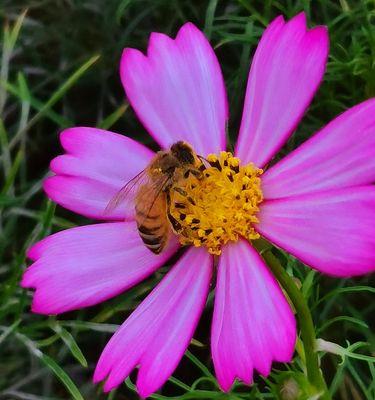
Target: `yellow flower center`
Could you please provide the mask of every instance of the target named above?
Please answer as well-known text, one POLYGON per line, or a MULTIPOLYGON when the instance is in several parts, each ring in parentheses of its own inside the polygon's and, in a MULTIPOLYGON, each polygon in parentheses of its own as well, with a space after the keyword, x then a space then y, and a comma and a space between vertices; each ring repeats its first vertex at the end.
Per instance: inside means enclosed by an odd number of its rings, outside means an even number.
POLYGON ((178 231, 179 240, 182 245, 206 246, 211 254, 219 255, 223 245, 230 241, 236 241, 241 237, 251 240, 259 238, 259 234, 255 231, 253 224, 258 222, 257 215, 259 204, 263 199, 260 183, 260 175, 264 172, 251 164, 240 166, 240 160, 228 152, 221 152, 220 155, 211 154, 206 158, 210 165, 199 174, 189 174, 171 187, 171 200, 170 213, 177 220, 181 227, 178 231))

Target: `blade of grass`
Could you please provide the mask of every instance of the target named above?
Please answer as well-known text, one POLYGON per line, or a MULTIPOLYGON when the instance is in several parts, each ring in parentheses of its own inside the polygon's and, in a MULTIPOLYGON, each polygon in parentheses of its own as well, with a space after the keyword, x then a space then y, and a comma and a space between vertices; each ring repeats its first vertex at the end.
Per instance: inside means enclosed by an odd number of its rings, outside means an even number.
POLYGON ((58 89, 54 92, 50 98, 41 108, 38 113, 33 116, 29 121, 26 126, 15 135, 12 139, 9 144, 9 149, 12 149, 18 142, 21 138, 23 134, 29 130, 40 118, 44 116, 47 111, 64 96, 67 91, 80 79, 82 75, 90 69, 92 65, 96 63, 100 57, 100 55, 96 55, 92 57, 76 70, 58 89))
POLYGON ((58 323, 56 321, 52 321, 54 322, 51 322, 51 327, 54 332, 59 335, 59 336, 63 341, 69 349, 71 353, 83 367, 87 367, 88 365, 87 361, 77 343, 71 334, 58 323))
MULTIPOLYGON (((43 102, 32 96, 28 88, 26 80, 23 75, 24 74, 19 74, 18 87, 15 85, 4 81, 0 81, 0 85, 4 87, 11 94, 19 98, 23 102, 28 101, 33 108, 40 113, 42 110, 43 114, 62 128, 70 126, 73 124, 70 120, 58 114, 50 109, 43 110, 44 106, 43 102)), ((27 124, 24 124, 18 131, 23 131, 27 124)))
MULTIPOLYGON (((2 55, 1 59, 0 78, 1 81, 6 81, 8 80, 10 60, 16 43, 22 26, 27 12, 26 9, 17 19, 12 29, 11 29, 6 25, 4 29, 2 55)), ((0 87, 0 115, 2 115, 6 100, 6 91, 0 87)))
POLYGON ((56 361, 41 351, 35 346, 34 342, 27 337, 21 334, 17 333, 16 335, 24 345, 28 348, 30 352, 44 363, 53 373, 60 381, 65 387, 72 396, 74 400, 84 400, 84 399, 77 387, 69 376, 56 362, 56 361))
POLYGON ((100 123, 98 127, 102 129, 108 129, 117 122, 119 118, 123 116, 123 115, 126 111, 128 109, 129 105, 130 104, 126 103, 117 108, 117 109, 103 120, 100 123))
POLYGON ((22 150, 19 150, 11 167, 5 180, 5 182, 1 191, 1 195, 6 195, 12 187, 15 179, 16 179, 17 173, 24 155, 22 150))

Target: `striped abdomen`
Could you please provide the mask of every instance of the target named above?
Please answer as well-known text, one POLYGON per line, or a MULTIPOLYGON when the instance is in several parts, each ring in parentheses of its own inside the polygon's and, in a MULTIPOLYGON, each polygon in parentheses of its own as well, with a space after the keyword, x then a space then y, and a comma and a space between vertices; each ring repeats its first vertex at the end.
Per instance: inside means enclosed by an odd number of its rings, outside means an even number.
POLYGON ((153 253, 158 254, 164 249, 168 241, 170 229, 166 213, 166 197, 164 192, 154 193, 146 184, 139 189, 136 198, 136 205, 135 209, 136 213, 136 219, 139 235, 144 243, 153 253))

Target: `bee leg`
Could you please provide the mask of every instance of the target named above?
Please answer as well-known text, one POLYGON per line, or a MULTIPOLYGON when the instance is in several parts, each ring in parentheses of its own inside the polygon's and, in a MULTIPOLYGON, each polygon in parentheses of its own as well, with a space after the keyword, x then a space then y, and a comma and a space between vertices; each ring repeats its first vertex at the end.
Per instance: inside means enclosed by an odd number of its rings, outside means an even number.
POLYGON ((173 189, 178 193, 185 197, 186 197, 186 198, 192 205, 196 205, 195 201, 189 196, 188 196, 187 192, 182 189, 178 187, 174 187, 173 189))
POLYGON ((168 212, 167 214, 169 222, 171 223, 173 230, 176 234, 177 234, 181 233, 183 229, 180 223, 168 212))
POLYGON ((172 188, 178 193, 185 197, 187 197, 187 192, 183 190, 184 189, 177 187, 172 188))
POLYGON ((167 198, 167 215, 168 219, 172 226, 173 231, 177 234, 179 234, 182 230, 183 229, 181 224, 171 215, 170 210, 171 201, 169 192, 168 194, 167 192, 166 200, 167 198))
POLYGON ((192 169, 190 170, 189 170, 191 174, 195 176, 197 179, 201 179, 202 177, 202 171, 196 169, 192 169))
MULTIPOLYGON (((202 177, 202 170, 198 169, 188 169, 184 174, 184 178, 186 179, 188 178, 190 174, 197 178, 197 179, 201 179, 202 177)), ((205 170, 205 167, 204 168, 205 170)))

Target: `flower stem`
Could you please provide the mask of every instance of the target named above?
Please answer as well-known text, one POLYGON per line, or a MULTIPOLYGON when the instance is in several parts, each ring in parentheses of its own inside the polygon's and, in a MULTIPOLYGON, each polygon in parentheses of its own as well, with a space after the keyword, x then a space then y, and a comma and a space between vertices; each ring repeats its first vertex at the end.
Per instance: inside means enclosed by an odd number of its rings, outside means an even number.
POLYGON ((263 243, 257 243, 257 247, 260 248, 263 257, 277 279, 287 293, 295 308, 297 314, 306 360, 306 367, 307 377, 309 381, 317 390, 321 394, 319 398, 321 400, 331 400, 331 396, 329 392, 325 381, 319 367, 319 360, 316 348, 316 338, 315 331, 311 314, 305 299, 293 280, 281 265, 278 259, 269 251, 264 247, 263 243))

